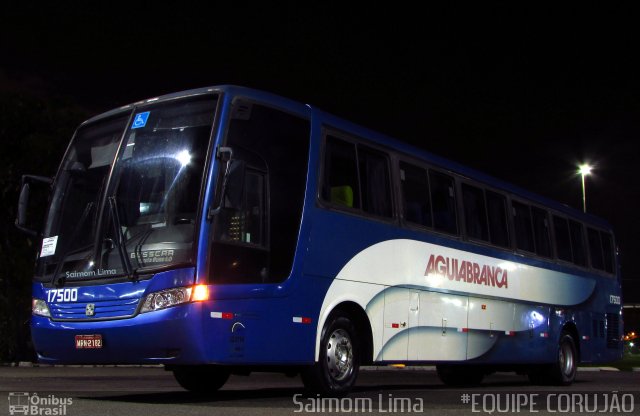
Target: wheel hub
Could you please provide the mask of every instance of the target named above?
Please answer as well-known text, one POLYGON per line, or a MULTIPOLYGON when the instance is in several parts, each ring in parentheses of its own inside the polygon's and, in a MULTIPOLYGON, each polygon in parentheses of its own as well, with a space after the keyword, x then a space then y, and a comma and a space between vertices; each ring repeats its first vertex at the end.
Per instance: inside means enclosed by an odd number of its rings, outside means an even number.
POLYGON ((353 346, 348 333, 342 329, 337 329, 330 336, 327 346, 327 366, 332 378, 338 381, 342 380, 349 376, 353 370, 353 346))
POLYGON ((573 351, 570 345, 565 342, 561 347, 559 353, 559 362, 560 368, 564 375, 569 376, 573 373, 574 369, 574 362, 573 351))

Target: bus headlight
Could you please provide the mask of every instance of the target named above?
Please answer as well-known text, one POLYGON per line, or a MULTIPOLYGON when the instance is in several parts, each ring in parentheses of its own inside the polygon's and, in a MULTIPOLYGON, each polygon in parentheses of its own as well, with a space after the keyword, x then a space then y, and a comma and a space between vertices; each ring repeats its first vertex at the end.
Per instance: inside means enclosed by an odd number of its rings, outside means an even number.
POLYGON ((46 317, 51 317, 50 311, 45 301, 41 299, 32 298, 32 313, 35 315, 46 317))
POLYGON ((191 297, 192 287, 184 287, 180 288, 175 288, 151 293, 147 295, 141 308, 140 313, 148 312, 163 309, 183 303, 189 302, 191 297))

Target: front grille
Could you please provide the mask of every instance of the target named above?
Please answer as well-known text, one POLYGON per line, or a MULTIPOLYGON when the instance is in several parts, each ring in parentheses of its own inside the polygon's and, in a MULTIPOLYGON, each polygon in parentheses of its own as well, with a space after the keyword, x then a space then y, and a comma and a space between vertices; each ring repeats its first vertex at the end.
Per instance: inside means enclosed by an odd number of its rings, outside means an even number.
POLYGON ((619 314, 613 313, 606 313, 607 339, 607 348, 618 348, 620 340, 619 337, 619 314))
POLYGON ((140 298, 128 298, 124 299, 108 300, 91 302, 62 303, 50 303, 49 307, 52 318, 56 320, 80 320, 111 319, 132 316, 136 311, 140 298), (94 304, 94 315, 87 315, 87 305, 90 303, 94 304))

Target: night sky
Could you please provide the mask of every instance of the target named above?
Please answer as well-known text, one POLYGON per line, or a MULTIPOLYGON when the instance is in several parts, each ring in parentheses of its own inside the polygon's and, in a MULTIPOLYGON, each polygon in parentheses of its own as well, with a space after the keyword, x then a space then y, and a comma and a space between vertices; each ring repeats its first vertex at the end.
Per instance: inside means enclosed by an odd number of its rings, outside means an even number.
MULTIPOLYGON (((637 14, 632 10, 562 10, 554 9, 508 10, 496 6, 473 10, 461 8, 433 9, 390 8, 346 10, 338 3, 318 3, 317 7, 275 9, 266 5, 234 8, 217 6, 197 10, 189 6, 160 9, 155 3, 89 10, 56 2, 55 6, 21 6, 20 10, 6 5, 0 13, 0 93, 16 91, 50 101, 71 103, 91 115, 134 101, 184 89, 221 84, 235 84, 262 89, 305 102, 579 209, 581 205, 580 179, 575 173, 578 163, 589 162, 595 166, 594 175, 587 180, 587 210, 612 222, 623 258, 626 300, 640 301, 637 290, 630 289, 640 278, 634 259, 639 249, 640 220, 637 213, 640 185, 637 159, 640 154, 640 67, 638 60, 637 14)), ((54 172, 19 172, 49 174, 54 172)))

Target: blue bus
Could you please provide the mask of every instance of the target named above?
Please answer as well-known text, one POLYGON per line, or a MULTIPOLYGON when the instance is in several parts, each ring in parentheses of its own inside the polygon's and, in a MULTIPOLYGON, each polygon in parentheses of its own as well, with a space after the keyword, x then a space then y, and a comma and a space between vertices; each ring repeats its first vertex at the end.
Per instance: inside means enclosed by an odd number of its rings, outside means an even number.
POLYGON ((24 175, 16 225, 41 239, 33 280, 31 332, 39 362, 53 364, 163 364, 185 389, 207 393, 223 386, 230 374, 269 370, 301 375, 306 388, 323 394, 344 395, 354 386, 361 365, 434 364, 442 381, 451 385, 477 384, 492 371, 514 371, 527 374, 533 383, 568 385, 574 381, 578 363, 611 362, 622 357, 621 284, 613 233, 609 223, 303 104, 262 92, 235 86, 219 86, 182 92, 136 102, 97 116, 78 126, 54 179, 24 175), (49 201, 43 225, 37 232, 26 224, 30 187, 40 182, 50 185, 49 201))

